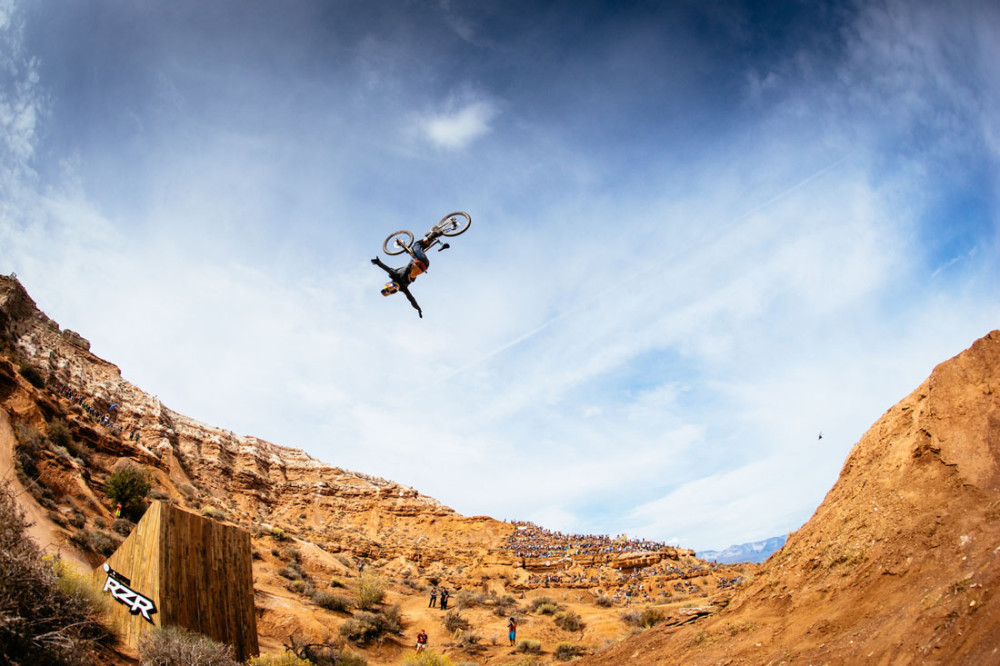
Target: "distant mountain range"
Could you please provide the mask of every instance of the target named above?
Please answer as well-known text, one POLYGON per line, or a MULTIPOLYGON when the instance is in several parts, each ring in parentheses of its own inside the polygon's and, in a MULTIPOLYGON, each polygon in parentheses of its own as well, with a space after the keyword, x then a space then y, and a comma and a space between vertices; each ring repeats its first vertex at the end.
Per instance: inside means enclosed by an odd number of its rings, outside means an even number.
POLYGON ((772 554, 781 548, 787 540, 787 536, 780 536, 761 541, 730 546, 720 551, 701 551, 696 553, 697 558, 723 563, 751 562, 758 563, 763 562, 772 554))

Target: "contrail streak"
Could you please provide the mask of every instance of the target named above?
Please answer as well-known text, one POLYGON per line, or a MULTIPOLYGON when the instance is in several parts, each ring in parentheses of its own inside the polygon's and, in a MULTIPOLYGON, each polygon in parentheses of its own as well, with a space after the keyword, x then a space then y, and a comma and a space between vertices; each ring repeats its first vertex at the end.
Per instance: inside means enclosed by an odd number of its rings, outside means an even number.
MULTIPOLYGON (((631 273, 596 292, 589 298, 557 315, 506 343, 459 367, 435 381, 430 382, 430 386, 441 384, 487 361, 533 337, 558 322, 582 310, 610 292, 615 291, 623 285, 654 271, 675 258, 680 251, 676 250, 663 259, 631 273)), ((738 215, 718 229, 712 230, 712 240, 704 239, 693 244, 691 249, 684 251, 689 255, 695 253, 694 246, 699 252, 721 240, 726 231, 747 218, 771 206, 814 181, 820 178, 846 160, 850 154, 841 157, 766 201, 753 208, 738 215)))

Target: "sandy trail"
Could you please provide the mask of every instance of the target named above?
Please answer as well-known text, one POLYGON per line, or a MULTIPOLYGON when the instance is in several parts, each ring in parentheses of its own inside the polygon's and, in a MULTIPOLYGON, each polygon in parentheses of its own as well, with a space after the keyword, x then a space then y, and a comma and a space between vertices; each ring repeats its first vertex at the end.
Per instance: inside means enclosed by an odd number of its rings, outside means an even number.
POLYGON ((47 512, 21 484, 14 471, 13 454, 16 441, 8 412, 0 408, 0 481, 9 480, 12 489, 15 493, 29 523, 28 534, 46 553, 56 553, 74 564, 82 571, 89 571, 93 568, 72 548, 67 545, 65 535, 49 520, 47 512))

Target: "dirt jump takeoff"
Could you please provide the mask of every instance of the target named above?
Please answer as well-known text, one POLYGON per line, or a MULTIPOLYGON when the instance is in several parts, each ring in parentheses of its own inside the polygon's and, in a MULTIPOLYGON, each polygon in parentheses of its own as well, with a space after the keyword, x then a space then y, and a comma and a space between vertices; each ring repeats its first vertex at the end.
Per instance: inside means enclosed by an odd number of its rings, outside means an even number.
MULTIPOLYGON (((422 319, 422 310, 409 290, 409 285, 421 274, 427 272, 430 263, 426 252, 439 243, 439 239, 443 236, 450 237, 457 236, 465 232, 471 224, 471 216, 464 212, 454 212, 447 215, 419 240, 415 242, 413 233, 407 230, 396 231, 389 235, 383 243, 383 251, 388 255, 396 255, 406 252, 412 258, 405 267, 392 268, 383 263, 378 257, 372 259, 371 263, 383 269, 388 275, 390 279, 381 290, 382 296, 388 296, 397 292, 402 292, 422 319)), ((449 243, 441 243, 438 252, 450 248, 449 243)))

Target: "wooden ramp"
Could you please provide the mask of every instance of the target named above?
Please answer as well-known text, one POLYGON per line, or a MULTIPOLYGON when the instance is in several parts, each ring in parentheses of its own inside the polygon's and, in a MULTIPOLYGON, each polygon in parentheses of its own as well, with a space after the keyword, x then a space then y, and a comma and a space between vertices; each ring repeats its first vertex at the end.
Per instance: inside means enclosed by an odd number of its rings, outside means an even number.
POLYGON ((142 635, 155 627, 177 626, 200 633, 233 647, 235 657, 241 661, 259 653, 254 602, 250 537, 247 532, 181 509, 167 502, 155 501, 129 536, 103 566, 94 571, 94 582, 110 599, 112 622, 125 642, 135 649, 142 635))

